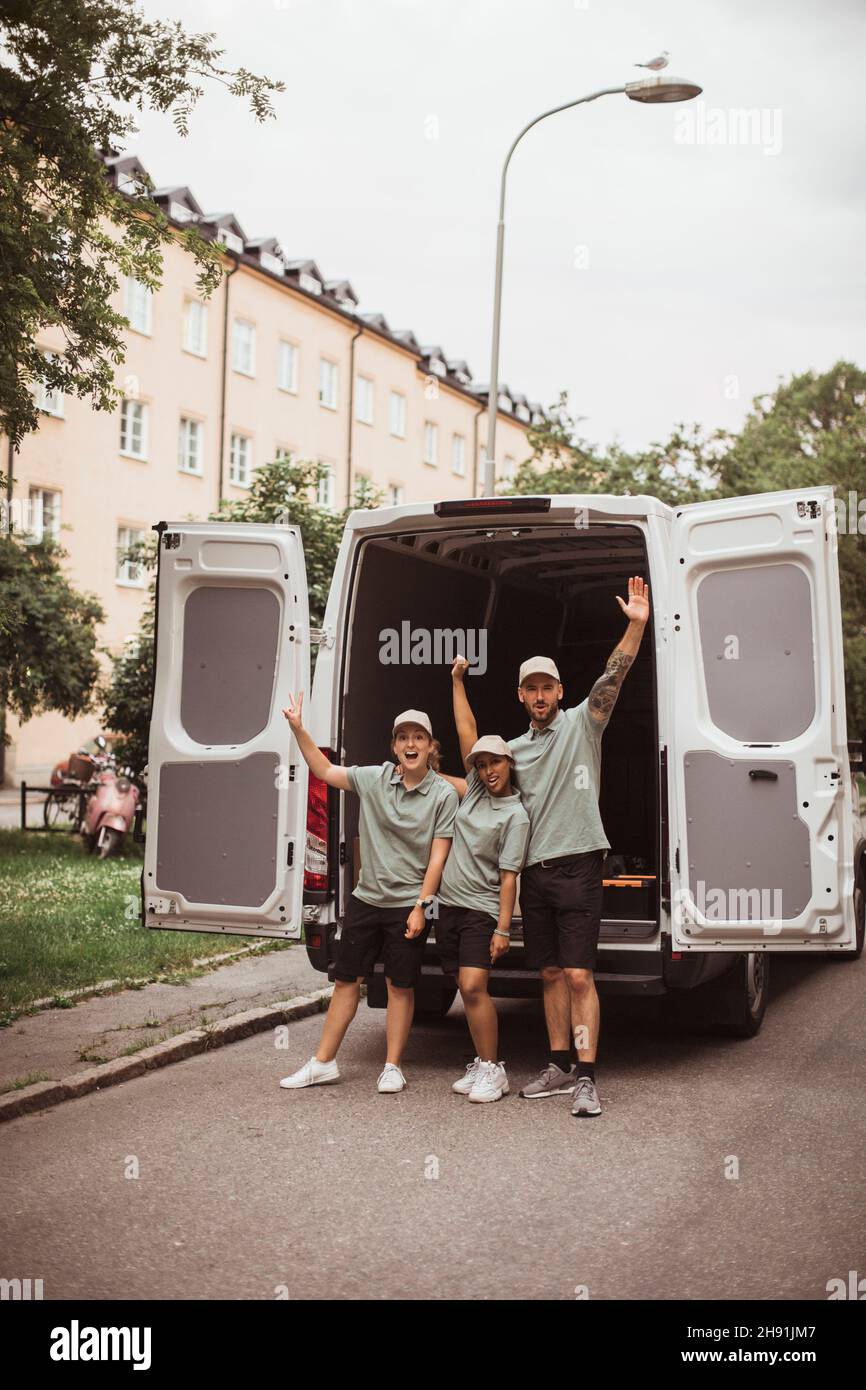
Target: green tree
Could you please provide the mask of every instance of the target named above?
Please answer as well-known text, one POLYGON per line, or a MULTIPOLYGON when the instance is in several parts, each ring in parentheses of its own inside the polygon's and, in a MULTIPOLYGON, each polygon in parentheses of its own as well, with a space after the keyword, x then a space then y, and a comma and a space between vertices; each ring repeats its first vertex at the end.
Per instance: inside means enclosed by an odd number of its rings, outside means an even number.
POLYGON ((178 237, 199 266, 199 289, 207 298, 221 278, 219 250, 195 229, 173 230, 149 195, 150 181, 132 198, 110 187, 100 154, 123 149, 135 130, 135 112, 147 109, 169 114, 182 135, 207 80, 217 82, 248 101, 257 121, 271 115, 270 93, 284 90, 284 83, 223 67, 213 33, 187 35, 179 23, 149 19, 129 0, 4 0, 0 21, 0 258, 3 292, 0 298, 0 427, 15 445, 39 424, 32 387, 39 380, 68 394, 89 398, 96 409, 113 409, 119 395, 113 376, 125 357, 123 334, 129 321, 109 306, 120 276, 132 275, 154 290, 160 286, 163 248, 178 237), (62 330, 63 352, 46 361, 35 342, 45 328, 62 330))
MULTIPOLYGON (((351 507, 339 513, 330 511, 312 502, 317 484, 327 471, 324 465, 285 457, 255 469, 249 491, 242 499, 227 501, 207 519, 219 521, 281 523, 298 526, 302 537, 309 593, 311 625, 321 626, 335 560, 350 509, 381 505, 381 495, 367 483, 358 486, 351 507)), ((155 536, 131 548, 128 555, 152 570, 148 599, 135 641, 115 662, 111 676, 103 687, 105 727, 123 736, 118 747, 119 758, 140 772, 147 762, 153 676, 155 579, 157 550, 155 536)))
POLYGON ((722 432, 707 437, 696 427, 678 426, 666 444, 652 444, 645 450, 631 454, 615 442, 602 450, 585 439, 578 430, 583 420, 570 414, 566 392, 547 412, 544 423, 527 432, 531 455, 520 467, 512 483, 499 483, 499 492, 555 494, 572 493, 627 495, 648 494, 674 506, 702 499, 713 482, 716 456, 724 444, 722 432))
POLYGON ((51 709, 74 719, 93 707, 99 671, 96 626, 106 618, 97 596, 78 592, 68 582, 60 563, 67 553, 47 540, 36 544, 23 544, 10 536, 0 536, 0 763, 9 740, 5 726, 7 709, 24 721, 51 709))

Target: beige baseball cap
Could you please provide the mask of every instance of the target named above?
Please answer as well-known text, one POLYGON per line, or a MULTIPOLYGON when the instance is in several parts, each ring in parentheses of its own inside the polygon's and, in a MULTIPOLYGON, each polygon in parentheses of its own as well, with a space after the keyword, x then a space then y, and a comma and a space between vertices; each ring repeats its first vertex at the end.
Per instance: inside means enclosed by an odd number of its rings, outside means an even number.
POLYGON ((432 740, 433 734, 430 718, 425 712, 413 709, 407 709, 395 718, 392 730, 392 736, 396 733, 399 727, 406 724, 415 724, 425 729, 432 740))
POLYGON ((519 674, 519 685, 523 684, 527 677, 534 674, 545 674, 554 678, 558 682, 562 681, 556 665, 551 659, 543 656, 535 656, 523 662, 520 667, 519 674))
POLYGON ((486 753, 508 758, 513 766, 514 762, 513 754, 507 743, 499 735, 487 735, 481 737, 475 742, 466 759, 466 763, 471 767, 475 766, 476 759, 479 754, 486 753))

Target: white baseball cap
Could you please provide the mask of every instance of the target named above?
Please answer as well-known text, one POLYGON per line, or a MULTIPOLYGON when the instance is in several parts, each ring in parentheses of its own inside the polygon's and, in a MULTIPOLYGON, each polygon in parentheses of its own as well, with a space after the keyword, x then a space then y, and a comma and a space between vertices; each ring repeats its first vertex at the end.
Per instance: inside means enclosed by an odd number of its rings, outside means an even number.
POLYGON ((433 734, 430 718, 425 712, 413 709, 408 709, 400 714, 395 718, 392 730, 392 736, 396 733, 399 727, 406 724, 415 724, 425 729, 432 740, 433 734))
POLYGON ((545 674, 554 678, 558 682, 562 681, 556 665, 551 659, 543 656, 535 656, 523 662, 520 667, 519 674, 519 685, 523 684, 527 677, 534 674, 545 674))
POLYGON ((475 742, 466 759, 466 763, 471 767, 475 766, 477 756, 483 753, 489 753, 494 755, 508 758, 513 766, 514 762, 513 754, 507 743, 499 735, 487 735, 481 737, 475 742))

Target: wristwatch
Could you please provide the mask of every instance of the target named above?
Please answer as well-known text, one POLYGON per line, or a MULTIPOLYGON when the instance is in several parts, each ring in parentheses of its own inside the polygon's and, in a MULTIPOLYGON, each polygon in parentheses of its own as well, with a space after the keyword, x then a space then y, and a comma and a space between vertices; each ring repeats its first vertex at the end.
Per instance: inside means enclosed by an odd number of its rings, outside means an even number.
POLYGON ((494 930, 493 934, 504 938, 510 940, 510 932, 500 930, 497 926, 494 930))
POLYGON ((415 906, 417 908, 425 908, 432 900, 432 894, 430 897, 424 898, 419 897, 416 901, 415 906))

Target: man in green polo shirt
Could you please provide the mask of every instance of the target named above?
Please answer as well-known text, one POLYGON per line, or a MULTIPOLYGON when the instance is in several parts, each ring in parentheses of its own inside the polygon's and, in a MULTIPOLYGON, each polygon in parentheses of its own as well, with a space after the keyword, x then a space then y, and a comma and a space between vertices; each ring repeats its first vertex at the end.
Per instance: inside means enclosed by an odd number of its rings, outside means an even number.
POLYGON ((599 1002, 593 978, 601 919, 603 860, 609 846, 598 809, 602 738, 623 681, 638 652, 649 615, 649 591, 641 577, 628 579, 628 603, 616 596, 629 626, 588 695, 578 706, 562 709, 563 688, 557 667, 549 657, 533 657, 521 663, 517 695, 531 720, 527 733, 508 742, 515 760, 516 782, 530 819, 529 848, 521 879, 520 897, 526 964, 540 971, 550 1049, 548 1060, 538 1076, 521 1089, 520 1096, 532 1099, 573 1092, 573 1115, 590 1116, 602 1113, 596 1088, 595 1063, 599 1023, 599 1002), (578 1066, 570 1065, 571 1034, 577 1048, 578 1066))

